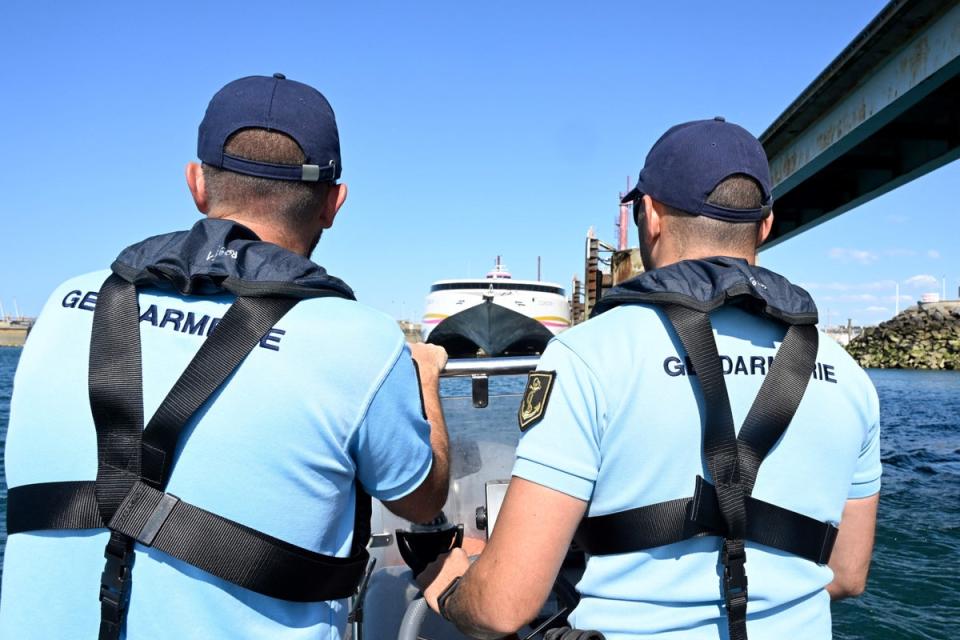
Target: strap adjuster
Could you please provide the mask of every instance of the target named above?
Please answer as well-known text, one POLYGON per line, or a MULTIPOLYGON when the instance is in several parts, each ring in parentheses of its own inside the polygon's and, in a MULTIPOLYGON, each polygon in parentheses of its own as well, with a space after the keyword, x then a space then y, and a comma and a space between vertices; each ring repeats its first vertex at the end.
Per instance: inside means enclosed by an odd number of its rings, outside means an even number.
POLYGON ((107 526, 113 531, 126 536, 146 546, 152 546, 171 514, 180 502, 179 498, 152 487, 140 479, 132 485, 107 526))

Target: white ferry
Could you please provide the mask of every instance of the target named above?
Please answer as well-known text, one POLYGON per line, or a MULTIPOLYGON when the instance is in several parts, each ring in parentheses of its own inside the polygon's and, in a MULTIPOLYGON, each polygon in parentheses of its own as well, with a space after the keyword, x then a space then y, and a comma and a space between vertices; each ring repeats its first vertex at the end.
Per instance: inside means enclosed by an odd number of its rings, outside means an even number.
POLYGON ((481 340, 472 335, 468 337, 487 355, 504 355, 509 352, 539 352, 546 341, 536 339, 537 334, 546 340, 571 326, 570 309, 564 289, 556 283, 528 280, 515 280, 498 257, 496 265, 484 278, 436 281, 431 287, 422 321, 422 333, 424 341, 447 345, 445 340, 438 342, 438 335, 450 331, 462 333, 454 325, 469 325, 473 334, 479 331, 479 325, 486 325, 482 331, 492 336, 493 351, 481 340), (511 331, 523 333, 519 325, 526 327, 526 341, 518 338, 509 343, 511 331), (484 309, 473 309, 486 302, 496 306, 483 313, 484 309), (429 336, 439 329, 432 341, 429 336), (460 315, 472 309, 472 313, 460 315))

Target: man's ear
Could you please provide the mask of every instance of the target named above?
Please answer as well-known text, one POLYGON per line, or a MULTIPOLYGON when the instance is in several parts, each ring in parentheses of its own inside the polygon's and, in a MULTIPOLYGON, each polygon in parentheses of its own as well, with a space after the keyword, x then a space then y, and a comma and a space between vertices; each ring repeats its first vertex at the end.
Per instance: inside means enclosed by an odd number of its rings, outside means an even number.
POLYGON ((202 214, 207 214, 209 210, 209 204, 204 177, 201 165, 195 162, 189 162, 186 166, 186 178, 187 184, 197 208, 202 214))
POLYGON ((348 188, 345 183, 335 183, 329 187, 323 209, 322 216, 322 228, 326 229, 331 227, 335 217, 347 198, 348 188))
POLYGON ((760 223, 758 228, 757 243, 757 247, 760 247, 767 239, 771 231, 774 218, 774 213, 771 211, 760 223))
POLYGON ((661 234, 661 216, 658 210, 659 203, 655 203, 649 195, 643 195, 643 202, 645 221, 643 228, 646 237, 641 239, 645 242, 647 247, 652 247, 659 238, 661 234))

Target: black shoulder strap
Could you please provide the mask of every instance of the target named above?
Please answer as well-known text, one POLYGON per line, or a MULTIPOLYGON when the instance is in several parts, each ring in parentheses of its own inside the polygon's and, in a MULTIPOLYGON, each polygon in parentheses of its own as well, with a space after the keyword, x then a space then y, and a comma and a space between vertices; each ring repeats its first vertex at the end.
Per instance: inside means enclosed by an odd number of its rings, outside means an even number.
MULTIPOLYGON (((98 440, 98 473, 96 482, 46 483, 13 488, 9 494, 8 532, 61 528, 97 528, 107 526, 111 531, 101 583, 101 640, 116 640, 120 635, 127 603, 134 541, 156 548, 230 582, 270 596, 299 601, 325 600, 350 596, 366 567, 369 521, 357 527, 351 557, 338 558, 312 552, 198 508, 164 492, 176 446, 189 419, 223 383, 275 323, 299 301, 294 298, 238 298, 195 355, 144 431, 138 306, 135 286, 113 274, 102 286, 94 316, 90 358, 90 399, 98 440)), ((369 519, 369 498, 358 485, 356 517, 369 519)))
POLYGON ((720 361, 708 314, 677 305, 664 305, 664 309, 693 365, 704 399, 703 451, 714 486, 698 477, 694 496, 585 519, 578 530, 576 540, 589 554, 600 555, 636 551, 704 535, 720 535, 724 540, 720 555, 724 570, 723 588, 731 640, 746 639, 747 586, 744 541, 748 539, 821 563, 827 562, 838 530, 830 525, 751 497, 760 464, 788 427, 799 405, 814 368, 819 335, 813 325, 791 325, 737 437, 720 361))
POLYGON ((738 435, 742 482, 749 495, 752 491, 761 463, 786 430, 797 410, 812 376, 818 351, 819 333, 814 325, 790 325, 768 373, 764 378, 757 397, 751 407, 738 435))
POLYGON ((140 473, 140 441, 144 423, 142 389, 142 371, 138 300, 135 286, 112 274, 101 287, 95 307, 90 345, 88 376, 88 390, 92 415, 97 434, 98 456, 98 469, 95 489, 100 515, 107 523, 140 473))
POLYGON ((732 537, 742 538, 746 527, 744 492, 740 480, 738 446, 729 399, 723 375, 722 366, 713 333, 709 315, 677 305, 667 305, 663 307, 696 371, 704 402, 702 443, 708 469, 715 485, 723 519, 732 537))

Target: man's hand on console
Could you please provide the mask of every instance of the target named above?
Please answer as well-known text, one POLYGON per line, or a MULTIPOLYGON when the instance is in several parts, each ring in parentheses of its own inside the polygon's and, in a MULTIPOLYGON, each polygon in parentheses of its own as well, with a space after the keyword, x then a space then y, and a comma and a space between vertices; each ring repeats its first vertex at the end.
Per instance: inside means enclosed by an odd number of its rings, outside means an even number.
POLYGON ((428 384, 437 380, 448 359, 448 355, 444 348, 436 345, 421 343, 411 343, 409 346, 412 357, 417 364, 422 384, 428 384))
POLYGON ((471 565, 467 554, 462 548, 456 548, 448 553, 440 556, 432 563, 417 577, 417 581, 424 592, 424 597, 431 609, 439 613, 437 600, 440 594, 452 583, 454 579, 463 575, 471 565))

